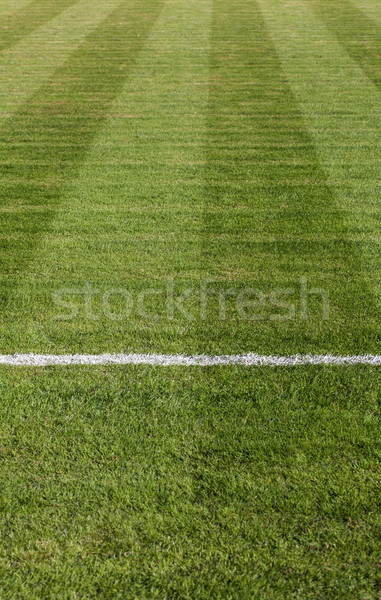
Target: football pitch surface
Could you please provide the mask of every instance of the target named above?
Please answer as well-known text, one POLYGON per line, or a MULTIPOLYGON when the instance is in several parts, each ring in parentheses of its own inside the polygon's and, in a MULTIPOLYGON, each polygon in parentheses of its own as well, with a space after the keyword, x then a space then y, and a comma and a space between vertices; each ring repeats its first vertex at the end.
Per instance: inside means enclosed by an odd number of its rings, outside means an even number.
POLYGON ((377 0, 2 0, 0 8, 0 599, 280 599, 381 599, 381 474, 380 319, 381 11, 377 0), (89 364, 65 364, 72 355, 92 357, 89 364), (125 364, 103 364, 101 356, 122 356, 125 364), (64 365, 19 366, 55 362, 62 356, 64 365))

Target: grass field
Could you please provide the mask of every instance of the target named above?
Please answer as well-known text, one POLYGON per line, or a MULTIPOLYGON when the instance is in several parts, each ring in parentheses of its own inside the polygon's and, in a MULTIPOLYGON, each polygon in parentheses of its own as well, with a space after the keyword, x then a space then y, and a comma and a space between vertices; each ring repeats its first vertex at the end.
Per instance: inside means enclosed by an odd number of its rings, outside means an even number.
MULTIPOLYGON (((0 7, 0 354, 146 353, 228 355, 252 352, 267 355, 320 354, 347 355, 380 354, 380 315, 381 13, 377 0, 2 0, 0 7)), ((378 367, 162 367, 112 366, 28 368, 0 366, 0 600, 33 599, 298 599, 381 600, 381 455, 380 372, 378 367)))

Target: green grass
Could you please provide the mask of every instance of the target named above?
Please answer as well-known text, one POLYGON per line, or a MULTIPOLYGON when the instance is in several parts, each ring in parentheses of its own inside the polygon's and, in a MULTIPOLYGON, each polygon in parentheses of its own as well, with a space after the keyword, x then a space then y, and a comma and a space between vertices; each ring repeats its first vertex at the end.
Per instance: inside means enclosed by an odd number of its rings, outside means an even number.
POLYGON ((16 43, 21 39, 46 22, 50 20, 75 3, 75 0, 62 0, 52 3, 47 0, 33 0, 33 1, 12 12, 5 15, 0 26, 0 49, 1 51, 16 43))
MULTIPOLYGON (((380 353, 380 219, 379 198, 380 130, 380 25, 373 0, 290 0, 143 0, 56 2, 17 0, 1 7, 0 66, 4 81, 0 95, 0 341, 0 353, 142 352, 227 354, 253 352, 269 354, 316 353, 351 354, 380 353), (321 295, 304 296, 303 287, 322 290, 330 309, 324 316, 321 295), (168 293, 185 294, 181 312, 174 303, 168 314, 168 293), (236 299, 245 292, 250 303, 244 316, 236 299), (134 305, 128 312, 122 296, 129 293, 134 305), (148 290, 142 314, 137 297, 148 290), (201 289, 210 288, 202 311, 201 289)), ((0 536, 0 598, 120 598, 343 599, 380 600, 380 376, 377 368, 160 368, 142 367, 0 369, 0 536)))
POLYGON ((278 598, 377 598, 380 591, 380 408, 376 398, 381 379, 368 368, 340 369, 207 369, 115 368, 111 367, 17 372, 2 370, 1 447, 6 470, 2 472, 0 572, 4 597, 15 598, 278 598))

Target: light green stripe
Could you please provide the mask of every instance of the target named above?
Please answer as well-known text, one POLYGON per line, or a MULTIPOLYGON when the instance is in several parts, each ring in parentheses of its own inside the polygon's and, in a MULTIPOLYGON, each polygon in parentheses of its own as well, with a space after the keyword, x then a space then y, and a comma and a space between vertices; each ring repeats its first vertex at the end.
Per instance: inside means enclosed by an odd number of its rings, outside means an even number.
POLYGON ((352 0, 352 3, 364 13, 368 17, 372 19, 377 23, 381 25, 381 2, 378 0, 352 0))
POLYGON ((63 64, 89 33, 93 30, 120 4, 121 0, 110 0, 106 3, 102 0, 81 0, 54 19, 23 39, 17 44, 0 54, 0 72, 1 76, 0 97, 0 127, 2 119, 9 117, 50 77, 59 66, 63 64))
POLYGON ((0 4, 0 27, 1 25, 1 20, 10 15, 16 12, 31 3, 31 0, 2 0, 0 4))
POLYGON ((317 153, 329 177, 329 182, 346 217, 348 230, 362 234, 363 242, 359 247, 362 253, 364 273, 376 295, 380 295, 380 253, 374 249, 380 242, 380 230, 370 218, 368 209, 375 211, 380 208, 379 172, 381 157, 381 129, 380 96, 375 86, 370 84, 363 72, 321 22, 316 18, 308 7, 308 3, 294 0, 284 3, 277 0, 258 0, 290 85, 300 105, 305 121, 316 147, 317 153), (359 218, 359 209, 365 211, 359 218))

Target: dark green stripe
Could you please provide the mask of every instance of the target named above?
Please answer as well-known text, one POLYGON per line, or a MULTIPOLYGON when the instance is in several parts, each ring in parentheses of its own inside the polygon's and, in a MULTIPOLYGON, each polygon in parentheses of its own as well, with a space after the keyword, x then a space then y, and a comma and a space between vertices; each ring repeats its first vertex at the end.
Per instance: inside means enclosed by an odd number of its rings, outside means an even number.
POLYGON ((36 0, 23 7, 9 15, 2 20, 0 24, 0 51, 1 51, 11 46, 40 26, 56 17, 63 11, 77 2, 78 0, 36 0))
POLYGON ((348 0, 337 0, 333 2, 329 0, 312 0, 310 4, 314 9, 316 13, 325 24, 331 33, 335 35, 338 40, 344 47, 353 60, 357 62, 364 71, 368 78, 381 89, 381 30, 374 21, 369 18, 351 2, 348 0))
MULTIPOLYGON (((262 352, 319 351, 352 351, 375 347, 378 312, 362 276, 358 244, 352 241, 318 158, 295 99, 287 81, 258 7, 255 3, 244 0, 232 3, 227 0, 219 0, 214 2, 209 120, 209 161, 206 186, 205 231, 203 236, 204 276, 220 280, 220 287, 254 287, 267 294, 281 288, 299 289, 301 276, 306 276, 311 287, 325 288, 328 292, 331 306, 331 318, 326 322, 322 322, 319 304, 312 302, 310 315, 305 322, 298 320, 277 324, 268 320, 247 323, 232 319, 224 322, 214 319, 205 324, 203 336, 212 349, 235 352, 254 350, 262 352), (308 234, 317 236, 317 241, 305 240, 308 234)), ((297 292, 293 298, 298 303, 297 292)))

